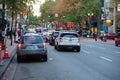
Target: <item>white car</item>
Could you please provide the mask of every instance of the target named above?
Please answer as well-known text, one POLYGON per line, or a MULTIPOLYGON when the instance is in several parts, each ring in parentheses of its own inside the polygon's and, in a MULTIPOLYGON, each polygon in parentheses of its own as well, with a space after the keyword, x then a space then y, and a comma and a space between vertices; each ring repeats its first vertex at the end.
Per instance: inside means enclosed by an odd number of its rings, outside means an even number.
POLYGON ((78 32, 74 32, 72 31, 73 32, 69 31, 61 31, 55 41, 55 47, 54 48, 58 50, 58 51, 62 49, 66 49, 64 50, 68 49, 72 50, 70 49, 75 50, 77 50, 75 51, 80 52, 80 47, 81 47, 80 43, 80 39, 77 33, 78 32))

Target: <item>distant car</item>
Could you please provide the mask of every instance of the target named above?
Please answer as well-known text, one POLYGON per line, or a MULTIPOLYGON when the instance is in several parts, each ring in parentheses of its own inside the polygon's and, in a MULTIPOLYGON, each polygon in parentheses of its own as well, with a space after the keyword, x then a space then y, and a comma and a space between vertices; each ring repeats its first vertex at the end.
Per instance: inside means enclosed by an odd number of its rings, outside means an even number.
POLYGON ((115 45, 118 46, 120 45, 120 38, 119 38, 115 40, 115 45))
POLYGON ((50 35, 49 41, 49 44, 54 46, 55 44, 55 40, 58 36, 59 35, 59 31, 55 31, 51 33, 53 34, 50 35))
POLYGON ((114 40, 118 38, 120 36, 116 33, 109 33, 105 34, 106 33, 102 34, 98 37, 101 39, 104 37, 106 37, 108 39, 113 39, 114 40))
POLYGON ((33 60, 37 59, 41 61, 42 60, 43 61, 47 61, 47 51, 46 44, 43 39, 42 36, 41 36, 38 34, 30 33, 28 33, 24 35, 20 37, 20 38, 17 45, 17 52, 16 50, 17 54, 17 61, 20 62, 26 59, 30 59, 33 60))
POLYGON ((26 30, 23 35, 27 33, 36 33, 36 31, 31 29, 32 30, 26 30))
POLYGON ((35 29, 36 33, 37 33, 41 35, 42 33, 42 29, 41 28, 37 28, 35 29))
POLYGON ((63 49, 67 50, 65 49, 76 50, 78 52, 80 52, 80 46, 81 48, 80 43, 80 39, 77 32, 73 32, 67 31, 64 32, 63 30, 63 32, 61 31, 55 41, 55 45, 54 48, 58 50, 58 51, 62 49, 63 49))

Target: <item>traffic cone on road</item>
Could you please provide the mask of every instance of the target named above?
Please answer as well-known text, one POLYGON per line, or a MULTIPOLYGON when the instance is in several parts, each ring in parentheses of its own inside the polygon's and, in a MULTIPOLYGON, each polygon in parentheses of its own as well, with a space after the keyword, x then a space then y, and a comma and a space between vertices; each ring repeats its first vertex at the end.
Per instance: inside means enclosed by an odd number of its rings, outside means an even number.
POLYGON ((7 47, 5 45, 4 52, 4 59, 10 58, 9 57, 9 53, 8 55, 7 47))

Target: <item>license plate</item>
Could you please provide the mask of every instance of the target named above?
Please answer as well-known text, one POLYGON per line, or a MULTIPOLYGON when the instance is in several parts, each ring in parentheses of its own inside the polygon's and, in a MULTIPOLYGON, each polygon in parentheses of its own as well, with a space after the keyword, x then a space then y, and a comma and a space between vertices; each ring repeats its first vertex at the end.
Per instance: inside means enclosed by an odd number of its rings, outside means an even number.
POLYGON ((35 47, 33 46, 30 46, 26 48, 30 49, 35 49, 35 47))
POLYGON ((67 40, 70 42, 73 40, 71 39, 67 40))

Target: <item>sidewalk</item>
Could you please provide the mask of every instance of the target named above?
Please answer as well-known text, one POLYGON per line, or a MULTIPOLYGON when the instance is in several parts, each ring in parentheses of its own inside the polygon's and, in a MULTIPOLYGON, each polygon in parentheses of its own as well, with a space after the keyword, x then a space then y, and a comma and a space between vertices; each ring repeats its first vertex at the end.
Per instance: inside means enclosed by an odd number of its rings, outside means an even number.
POLYGON ((106 42, 102 41, 101 41, 98 37, 96 42, 95 39, 91 38, 90 38, 82 37, 80 38, 82 42, 94 42, 92 43, 97 42, 104 44, 109 44, 114 45, 115 44, 115 40, 106 39, 108 40, 106 42))
MULTIPOLYGON (((14 52, 16 48, 16 43, 13 42, 13 45, 11 47, 10 40, 11 39, 7 39, 6 44, 8 53, 10 58, 6 59, 2 59, 2 65, 1 63, 0 68, 0 79, 1 79, 4 73, 8 67, 13 58, 15 54, 15 52, 14 52)), ((4 57, 4 49, 2 52, 2 58, 4 57)))

